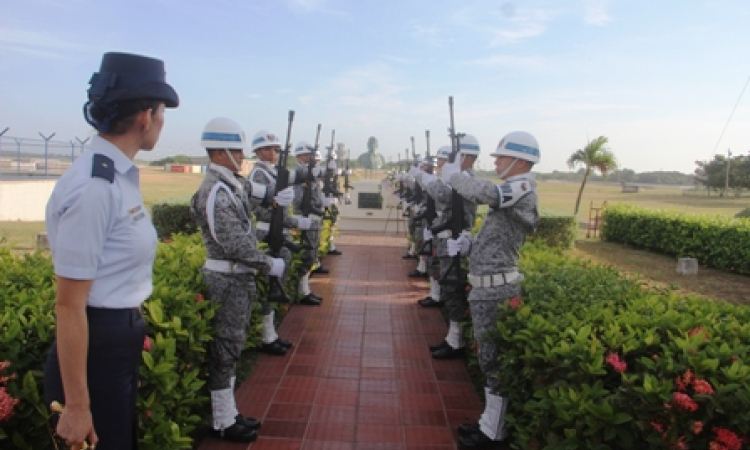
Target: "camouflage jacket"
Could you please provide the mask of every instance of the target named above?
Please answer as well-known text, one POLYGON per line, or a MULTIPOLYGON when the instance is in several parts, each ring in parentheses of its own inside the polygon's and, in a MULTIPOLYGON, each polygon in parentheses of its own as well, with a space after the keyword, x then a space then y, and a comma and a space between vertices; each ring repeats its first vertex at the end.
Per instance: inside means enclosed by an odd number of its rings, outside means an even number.
MULTIPOLYGON (((323 210, 322 195, 322 190, 317 178, 310 183, 312 183, 311 196, 311 205, 313 209, 321 211, 323 210)), ((302 203, 304 196, 304 192, 306 188, 306 183, 294 185, 295 197, 292 206, 295 215, 302 215, 302 203)), ((297 171, 307 172, 309 168, 308 164, 300 162, 297 167, 297 171)))
MULTIPOLYGON (((275 188, 277 171, 275 165, 264 161, 257 161, 248 178, 250 181, 268 186, 268 188, 271 192, 275 192, 275 188)), ((262 207, 264 206, 256 206, 254 210, 256 217, 259 222, 263 222, 270 223, 272 216, 274 206, 262 207)), ((284 228, 297 228, 297 220, 289 215, 289 210, 284 208, 284 228)))
MULTIPOLYGON (((438 215, 433 226, 442 224, 451 219, 451 209, 452 187, 439 178, 435 181, 426 186, 426 193, 435 199, 436 209, 438 215)), ((469 232, 473 229, 476 217, 477 209, 477 204, 470 198, 462 195, 464 212, 464 230, 469 232)), ((437 257, 448 257, 447 248, 444 239, 439 239, 439 244, 437 250, 437 257)), ((469 176, 463 177, 474 180, 474 172, 470 170, 465 171, 469 176)))
POLYGON ((258 249, 255 229, 250 218, 251 208, 249 201, 249 193, 250 185, 246 180, 223 167, 210 165, 201 186, 191 199, 191 211, 201 231, 208 259, 235 261, 258 270, 270 269, 273 260, 258 249))

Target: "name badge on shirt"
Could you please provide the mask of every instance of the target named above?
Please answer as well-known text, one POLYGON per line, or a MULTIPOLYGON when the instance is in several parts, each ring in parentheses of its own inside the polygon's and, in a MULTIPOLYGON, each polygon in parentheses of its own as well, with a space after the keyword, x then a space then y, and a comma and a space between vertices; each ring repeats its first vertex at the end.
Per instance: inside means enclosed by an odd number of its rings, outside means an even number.
POLYGON ((128 212, 131 217, 133 223, 136 223, 145 217, 145 213, 142 209, 142 205, 138 205, 138 206, 132 208, 128 210, 128 212))

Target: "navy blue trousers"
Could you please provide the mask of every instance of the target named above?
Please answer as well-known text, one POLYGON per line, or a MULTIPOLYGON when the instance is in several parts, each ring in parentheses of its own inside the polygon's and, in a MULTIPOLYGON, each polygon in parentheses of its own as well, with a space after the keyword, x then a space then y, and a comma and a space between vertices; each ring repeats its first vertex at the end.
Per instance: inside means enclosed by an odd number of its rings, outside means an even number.
MULTIPOLYGON (((132 450, 137 449, 135 414, 141 352, 146 331, 146 325, 138 309, 117 309, 87 308, 89 331, 89 342, 87 368, 88 385, 94 428, 99 438, 98 450, 132 450)), ((46 363, 44 377, 44 393, 46 406, 55 400, 65 405, 64 392, 60 373, 56 342, 53 344, 46 363)))

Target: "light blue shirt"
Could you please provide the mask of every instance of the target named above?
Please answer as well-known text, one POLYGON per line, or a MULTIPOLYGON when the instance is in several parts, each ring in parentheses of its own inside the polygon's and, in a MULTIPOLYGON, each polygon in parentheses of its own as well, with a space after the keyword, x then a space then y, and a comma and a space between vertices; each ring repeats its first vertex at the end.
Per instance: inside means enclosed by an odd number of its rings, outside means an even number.
POLYGON ((97 136, 93 138, 88 150, 79 157, 57 182, 47 205, 46 214, 47 231, 55 272, 58 276, 79 280, 94 280, 87 301, 88 306, 107 308, 129 308, 138 306, 153 292, 152 272, 157 244, 156 232, 139 190, 139 170, 125 154, 107 140, 97 136), (115 174, 113 183, 101 177, 92 177, 92 160, 95 153, 107 156, 114 162, 115 174))

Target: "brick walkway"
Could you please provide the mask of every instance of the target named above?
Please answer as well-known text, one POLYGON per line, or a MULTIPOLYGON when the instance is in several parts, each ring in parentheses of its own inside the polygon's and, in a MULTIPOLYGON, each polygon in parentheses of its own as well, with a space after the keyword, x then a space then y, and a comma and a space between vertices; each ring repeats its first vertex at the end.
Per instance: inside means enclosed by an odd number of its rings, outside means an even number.
POLYGON ((250 445, 205 438, 198 450, 449 450, 457 447, 456 425, 476 421, 483 406, 472 386, 464 360, 438 361, 431 358, 427 346, 440 341, 447 331, 440 310, 420 308, 415 301, 427 295, 427 280, 406 277, 407 272, 415 267, 415 260, 402 260, 406 240, 403 235, 349 232, 340 234, 336 241, 344 255, 326 257, 323 264, 332 271, 329 275, 316 275, 311 281, 312 290, 325 299, 320 307, 294 306, 279 327, 279 334, 295 344, 285 357, 261 355, 249 378, 237 390, 238 410, 263 421, 258 440, 250 445))

